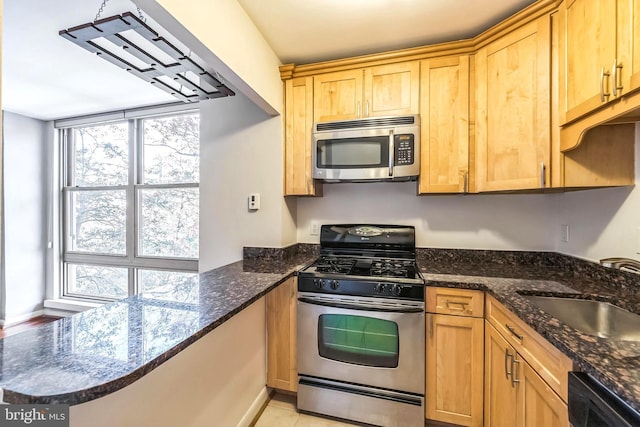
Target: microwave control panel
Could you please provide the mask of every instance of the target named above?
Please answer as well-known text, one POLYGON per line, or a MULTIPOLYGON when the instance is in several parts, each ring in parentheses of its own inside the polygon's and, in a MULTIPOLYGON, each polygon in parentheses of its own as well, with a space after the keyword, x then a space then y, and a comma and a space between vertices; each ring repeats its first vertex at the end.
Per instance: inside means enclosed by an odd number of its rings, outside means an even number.
POLYGON ((414 134, 400 134, 398 135, 394 135, 394 150, 395 160, 394 164, 397 166, 410 165, 414 163, 414 134))

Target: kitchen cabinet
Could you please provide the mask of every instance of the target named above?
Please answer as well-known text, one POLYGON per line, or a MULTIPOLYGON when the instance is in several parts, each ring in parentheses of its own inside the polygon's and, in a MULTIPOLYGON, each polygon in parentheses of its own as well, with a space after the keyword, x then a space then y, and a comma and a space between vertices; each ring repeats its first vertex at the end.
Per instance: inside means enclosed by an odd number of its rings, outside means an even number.
POLYGON ((562 11, 564 15, 564 31, 566 51, 563 77, 560 82, 564 85, 564 117, 561 121, 562 124, 573 121, 610 102, 615 101, 629 92, 640 87, 640 49, 634 41, 640 34, 640 0, 567 0, 562 11))
POLYGON ((312 142, 313 102, 313 80, 310 76, 285 80, 285 168, 284 179, 285 195, 317 196, 322 195, 322 184, 312 179, 312 142))
POLYGON ((483 375, 484 363, 483 345, 484 339, 483 292, 478 291, 428 287, 426 299, 427 303, 426 328, 426 400, 425 405, 426 419, 466 426, 481 427, 483 422, 483 375))
POLYGON ((485 333, 486 362, 485 369, 485 427, 569 427, 567 406, 536 372, 491 324, 487 322, 485 333))
POLYGON ((414 114, 419 114, 419 65, 418 61, 397 63, 315 75, 313 79, 314 92, 313 113, 314 122, 353 119, 363 117, 367 117, 414 114))
POLYGON ((419 182, 419 193, 466 193, 469 189, 469 55, 446 57, 421 61, 420 80, 421 155, 421 168, 419 182))
POLYGON ((267 386, 281 390, 293 392, 297 391, 296 316, 297 298, 297 279, 293 277, 281 284, 266 295, 267 358, 267 386))
POLYGON ((476 93, 476 183, 478 191, 493 191, 535 189, 549 186, 551 92, 550 87, 551 30, 550 17, 545 15, 508 33, 478 50, 475 57, 476 93))
POLYGON ((568 358, 525 323, 491 296, 486 296, 485 349, 485 427, 531 427, 543 425, 557 427, 569 427, 566 401, 568 393, 568 372, 573 369, 573 364, 568 358))

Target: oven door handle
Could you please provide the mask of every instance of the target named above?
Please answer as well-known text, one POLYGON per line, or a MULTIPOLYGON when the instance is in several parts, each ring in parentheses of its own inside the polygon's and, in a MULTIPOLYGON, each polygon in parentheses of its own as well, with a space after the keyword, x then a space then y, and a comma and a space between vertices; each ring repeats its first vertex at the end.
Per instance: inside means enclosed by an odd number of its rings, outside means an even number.
POLYGON ((390 305, 382 305, 353 302, 336 302, 324 300, 320 300, 306 297, 299 297, 297 301, 301 302, 316 305, 338 308, 359 310, 366 311, 386 312, 403 313, 424 313, 424 307, 408 306, 396 305, 398 306, 390 305))

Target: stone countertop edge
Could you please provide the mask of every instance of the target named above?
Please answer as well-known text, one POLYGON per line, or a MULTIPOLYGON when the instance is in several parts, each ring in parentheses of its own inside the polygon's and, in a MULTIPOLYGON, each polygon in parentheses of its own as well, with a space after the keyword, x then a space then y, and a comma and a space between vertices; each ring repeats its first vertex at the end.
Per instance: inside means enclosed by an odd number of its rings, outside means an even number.
MULTIPOLYGON (((195 311, 197 326, 182 338, 150 357, 138 363, 127 361, 125 369, 113 369, 120 372, 107 374, 101 377, 102 371, 110 371, 101 365, 92 372, 85 372, 81 363, 76 363, 71 345, 62 349, 66 357, 59 357, 60 348, 48 348, 48 339, 43 352, 51 350, 47 360, 38 360, 30 366, 17 356, 12 359, 4 352, 0 361, 0 386, 3 403, 20 404, 80 404, 116 392, 144 376, 237 314, 293 275, 312 259, 305 255, 278 262, 277 266, 270 262, 266 273, 260 272, 260 265, 252 262, 248 268, 240 261, 199 274, 199 299, 195 311), (38 380, 41 376, 33 375, 41 363, 55 372, 63 371, 57 382, 64 385, 66 375, 72 378, 84 374, 83 387, 58 393, 38 393, 38 388, 51 388, 51 383, 39 387, 38 380), (225 301, 219 300, 224 295, 225 301)), ((30 351, 37 347, 43 335, 47 338, 70 330, 74 318, 88 324, 106 322, 102 308, 118 305, 139 310, 150 305, 144 301, 141 294, 80 313, 5 338, 4 346, 5 352, 12 347, 21 351, 30 351)), ((127 318, 127 334, 142 335, 141 331, 133 328, 127 318)), ((160 309, 184 306, 184 304, 165 302, 160 304, 160 309)), ((128 339, 123 346, 130 346, 128 339)), ((144 338, 134 337, 140 341, 144 338)), ((104 329, 99 324, 98 329, 104 329)))
MULTIPOLYGON (((574 297, 604 300, 616 305, 622 305, 623 301, 607 292, 602 295, 593 292, 593 284, 587 280, 587 289, 582 288, 585 280, 579 277, 564 278, 555 281, 553 268, 547 278, 543 269, 538 270, 539 279, 525 279, 447 274, 431 274, 422 269, 426 286, 446 287, 484 291, 492 296, 572 360, 576 369, 587 373, 624 400, 631 408, 640 413, 640 343, 595 337, 583 333, 566 325, 540 309, 521 296, 525 294, 574 297)), ((636 300, 631 303, 638 307, 636 300)), ((530 269, 530 274, 536 269, 530 269)))

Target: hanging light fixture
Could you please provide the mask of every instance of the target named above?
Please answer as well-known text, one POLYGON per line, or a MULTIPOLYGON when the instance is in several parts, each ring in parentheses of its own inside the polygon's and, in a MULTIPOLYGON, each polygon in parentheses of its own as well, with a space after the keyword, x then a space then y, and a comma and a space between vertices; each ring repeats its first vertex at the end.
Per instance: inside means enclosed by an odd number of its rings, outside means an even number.
POLYGON ((119 67, 165 91, 185 102, 190 102, 236 95, 226 84, 220 75, 208 71, 147 25, 138 7, 139 17, 130 12, 101 19, 99 18, 108 0, 104 0, 93 22, 88 23, 59 31, 59 35, 119 67))

